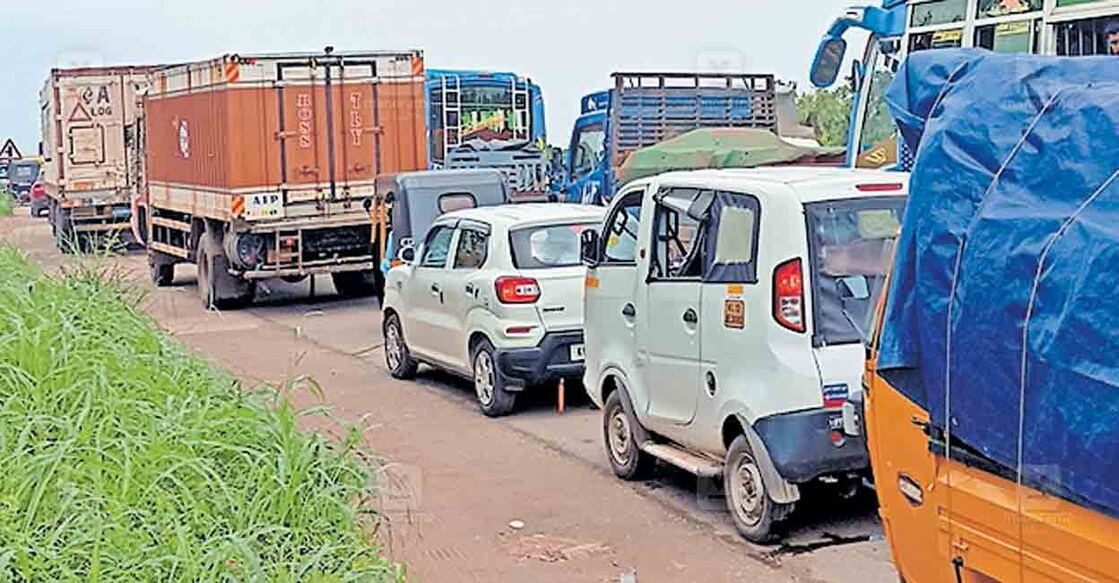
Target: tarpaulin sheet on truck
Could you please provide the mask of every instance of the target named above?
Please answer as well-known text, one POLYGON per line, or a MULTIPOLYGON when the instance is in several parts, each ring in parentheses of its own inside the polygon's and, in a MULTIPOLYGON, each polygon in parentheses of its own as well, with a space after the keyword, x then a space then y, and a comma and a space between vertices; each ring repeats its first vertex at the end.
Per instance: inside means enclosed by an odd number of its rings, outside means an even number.
POLYGON ((932 427, 1009 478, 1113 516, 1119 516, 1119 288, 1119 60, 1114 57, 1059 58, 948 49, 916 53, 905 62, 888 90, 887 100, 907 145, 917 154, 881 339, 879 367, 889 382, 930 413, 932 427))
POLYGON ((770 165, 795 163, 801 161, 815 161, 819 159, 839 163, 844 152, 843 148, 830 148, 801 146, 786 141, 769 130, 750 128, 712 128, 693 130, 685 134, 636 151, 630 154, 617 172, 618 183, 622 183, 675 170, 688 170, 712 168, 747 168, 770 165))

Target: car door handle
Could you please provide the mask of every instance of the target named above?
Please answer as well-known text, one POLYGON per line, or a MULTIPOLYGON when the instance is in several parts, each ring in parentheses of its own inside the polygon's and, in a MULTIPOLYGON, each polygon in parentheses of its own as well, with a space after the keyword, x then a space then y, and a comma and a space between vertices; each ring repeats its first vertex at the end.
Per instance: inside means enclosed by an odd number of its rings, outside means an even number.
POLYGON ((466 284, 464 290, 465 288, 465 293, 468 295, 473 295, 475 291, 475 288, 473 284, 466 284))
POLYGON ((689 309, 683 314, 682 318, 684 322, 690 325, 694 325, 698 323, 698 315, 694 309, 689 309))
POLYGON ((637 314, 635 306, 632 304, 626 304, 622 310, 622 315, 626 318, 631 319, 635 318, 637 314))

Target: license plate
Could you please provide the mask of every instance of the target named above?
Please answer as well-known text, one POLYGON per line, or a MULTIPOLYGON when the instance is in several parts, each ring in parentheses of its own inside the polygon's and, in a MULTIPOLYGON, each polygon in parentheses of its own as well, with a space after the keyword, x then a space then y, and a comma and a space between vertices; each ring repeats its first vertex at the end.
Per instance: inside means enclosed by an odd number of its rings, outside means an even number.
POLYGON ((574 362, 580 362, 585 360, 585 345, 581 344, 573 345, 569 347, 570 354, 570 360, 574 362))

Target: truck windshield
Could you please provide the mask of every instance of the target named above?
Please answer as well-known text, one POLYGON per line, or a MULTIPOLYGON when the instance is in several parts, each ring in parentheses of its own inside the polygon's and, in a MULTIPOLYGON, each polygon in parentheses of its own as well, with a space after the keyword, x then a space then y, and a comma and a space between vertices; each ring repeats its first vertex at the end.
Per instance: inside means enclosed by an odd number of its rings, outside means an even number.
POLYGON ((864 342, 867 330, 864 326, 872 309, 875 293, 880 290, 890 263, 905 204, 904 197, 877 197, 870 198, 814 203, 807 205, 814 288, 815 339, 818 346, 864 342))
POLYGON ((863 90, 865 97, 865 104, 860 120, 858 143, 859 151, 855 164, 858 168, 879 168, 897 164, 897 154, 896 127, 888 109, 885 97, 887 88, 892 80, 899 65, 899 55, 886 53, 879 47, 880 43, 872 43, 871 52, 867 57, 873 60, 874 68, 866 75, 863 90))
POLYGON ((572 154, 572 166, 571 173, 573 177, 580 177, 592 171, 596 167, 604 146, 605 136, 603 124, 595 123, 581 127, 572 154))
POLYGON ((38 178, 39 168, 37 164, 13 164, 10 168, 9 177, 14 183, 25 184, 33 183, 38 178))
POLYGON ((581 266, 581 234, 586 229, 595 227, 598 223, 576 223, 525 228, 512 231, 510 235, 513 263, 519 269, 537 269, 581 266))

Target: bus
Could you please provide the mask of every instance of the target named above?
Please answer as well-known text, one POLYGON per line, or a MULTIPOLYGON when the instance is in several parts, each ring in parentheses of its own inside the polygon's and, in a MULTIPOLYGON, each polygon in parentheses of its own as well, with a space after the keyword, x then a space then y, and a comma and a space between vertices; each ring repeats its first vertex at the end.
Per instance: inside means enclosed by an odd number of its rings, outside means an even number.
POLYGON ((810 81, 819 88, 832 87, 839 76, 847 46, 846 33, 852 29, 865 31, 868 35, 861 57, 853 62, 850 77, 853 98, 848 128, 847 164, 854 167, 907 169, 912 157, 897 140, 895 127, 885 102, 885 91, 905 55, 915 51, 943 48, 976 47, 1004 53, 1029 53, 1064 56, 1084 56, 1119 53, 1119 0, 883 0, 880 6, 857 6, 846 9, 833 23, 823 37, 815 56, 810 73, 810 81))

